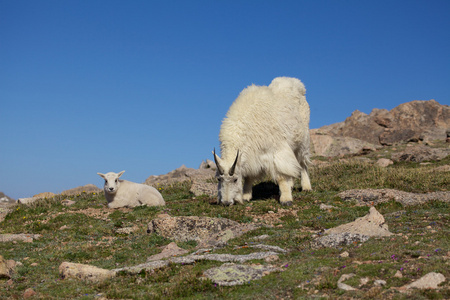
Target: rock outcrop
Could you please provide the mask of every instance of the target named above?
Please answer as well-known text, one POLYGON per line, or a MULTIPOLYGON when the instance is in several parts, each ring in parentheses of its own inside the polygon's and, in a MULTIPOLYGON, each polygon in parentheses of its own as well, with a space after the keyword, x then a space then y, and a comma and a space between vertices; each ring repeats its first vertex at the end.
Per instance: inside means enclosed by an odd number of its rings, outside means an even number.
POLYGON ((16 201, 12 198, 6 195, 2 192, 0 192, 0 203, 12 203, 16 201))
POLYGON ((204 272, 204 276, 210 279, 215 283, 221 286, 230 286, 239 285, 255 280, 259 279, 268 274, 276 271, 280 271, 280 268, 274 267, 270 265, 246 265, 230 263, 226 263, 219 267, 209 269, 204 272))
POLYGON ((94 282, 101 282, 105 280, 109 279, 115 276, 116 274, 115 272, 110 270, 104 269, 89 265, 76 263, 64 262, 59 266, 60 277, 63 279, 69 278, 78 279, 94 282))
POLYGON ((88 184, 86 185, 77 187, 72 189, 66 190, 61 193, 61 195, 66 195, 68 196, 75 195, 83 193, 100 193, 104 191, 96 186, 97 185, 92 184, 88 184))
POLYGON ((13 260, 5 260, 1 254, 0 257, 0 279, 5 278, 10 279, 12 276, 15 270, 15 268, 16 262, 13 260))
POLYGON ((435 140, 447 141, 450 134, 450 106, 440 104, 434 100, 424 101, 417 100, 402 104, 389 111, 385 109, 373 109, 369 115, 357 110, 352 113, 352 115, 342 122, 324 126, 318 129, 311 130, 311 138, 313 151, 316 155, 325 156, 333 156, 357 153, 365 147, 371 148, 405 142, 415 142, 420 141, 429 142, 435 140))
POLYGON ((409 162, 416 162, 433 161, 437 161, 441 160, 450 155, 450 148, 432 148, 427 146, 421 145, 417 145, 410 147, 408 147, 403 151, 392 154, 392 160, 396 162, 402 162, 400 161, 409 162))
POLYGON ((371 207, 368 214, 366 216, 358 218, 355 221, 348 223, 326 230, 324 235, 316 239, 313 243, 313 247, 337 247, 343 245, 348 245, 354 243, 363 242, 367 241, 371 237, 380 237, 393 235, 389 231, 387 225, 383 216, 377 211, 375 207, 371 207))
POLYGON ((162 214, 148 224, 148 233, 156 233, 164 237, 177 241, 188 241, 193 240, 198 242, 200 247, 221 246, 231 239, 239 236, 249 231, 257 228, 257 226, 250 224, 238 224, 240 223, 228 219, 204 217, 190 216, 172 217, 166 214, 162 214))
POLYGON ((337 195, 344 201, 350 201, 354 200, 358 202, 359 205, 376 205, 380 203, 391 201, 393 200, 398 202, 405 206, 422 204, 428 201, 435 200, 446 202, 450 201, 450 191, 437 192, 433 192, 421 194, 417 193, 412 193, 391 189, 355 189, 351 190, 343 191, 337 195))
POLYGON ((345 224, 329 229, 324 233, 331 234, 348 233, 365 235, 370 237, 379 236, 389 236, 393 234, 388 230, 388 227, 383 216, 377 211, 375 207, 371 207, 368 214, 366 216, 358 218, 355 221, 345 224))
POLYGON ((418 289, 437 289, 439 285, 439 284, 444 283, 446 279, 444 275, 440 273, 432 272, 430 272, 417 280, 400 288, 400 290, 406 290, 415 288, 418 289))

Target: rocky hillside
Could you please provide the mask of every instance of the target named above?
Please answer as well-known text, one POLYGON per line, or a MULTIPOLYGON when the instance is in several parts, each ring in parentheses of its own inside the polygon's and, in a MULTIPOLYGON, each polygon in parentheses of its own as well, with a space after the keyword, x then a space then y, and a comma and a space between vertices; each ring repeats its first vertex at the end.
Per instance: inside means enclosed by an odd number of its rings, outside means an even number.
POLYGON ((216 205, 217 185, 213 179, 215 166, 212 161, 203 162, 198 169, 181 167, 164 175, 149 177, 145 182, 158 188, 167 203, 162 207, 108 208, 104 195, 97 187, 88 185, 66 191, 59 195, 44 193, 0 207, 0 299, 254 299, 256 294, 268 299, 310 299, 314 298, 355 299, 450 299, 449 237, 450 203, 450 149, 447 134, 448 106, 437 105, 436 101, 414 101, 389 111, 374 110, 369 116, 357 111, 343 122, 312 131, 313 146, 315 151, 313 165, 310 169, 313 191, 302 191, 298 180, 293 190, 293 206, 287 207, 280 206, 278 186, 269 182, 260 182, 253 187, 253 200, 247 204, 228 207, 216 205), (379 142, 393 132, 403 133, 390 144, 379 142), (385 124, 383 132, 379 131, 378 144, 368 136, 376 133, 380 124, 385 124), (402 123, 408 117, 398 111, 409 112, 411 123, 402 123), (413 135, 408 133, 408 127, 417 130, 413 135), (349 136, 351 126, 358 129, 349 136), (368 130, 358 134, 357 130, 368 130))
POLYGON ((440 104, 434 100, 427 101, 414 101, 405 103, 398 106, 389 111, 385 109, 373 109, 369 115, 357 110, 352 113, 345 121, 322 127, 318 129, 311 129, 311 135, 312 145, 314 154, 320 156, 338 156, 348 154, 355 154, 367 149, 378 149, 384 146, 391 146, 399 143, 414 142, 422 142, 430 144, 436 141, 450 141, 450 106, 440 104))
MULTIPOLYGON (((409 160, 414 160, 413 156, 431 159, 441 159, 450 154, 448 150, 450 143, 450 106, 439 104, 436 100, 421 101, 417 100, 402 104, 390 110, 374 108, 369 115, 356 110, 345 121, 322 127, 318 129, 311 129, 311 147, 313 155, 317 157, 331 157, 362 154, 388 146, 405 143, 417 143, 429 145, 440 142, 446 146, 444 150, 437 150, 426 148, 415 148, 405 154, 399 154, 409 156, 409 160)), ((187 168, 183 166, 163 175, 153 175, 148 177, 144 183, 154 186, 187 180, 193 181, 193 194, 211 194, 213 185, 205 185, 204 180, 214 176, 215 163, 209 160, 202 163, 199 169, 187 168)), ((95 185, 88 185, 63 192, 62 194, 70 195, 82 192, 102 192, 95 185)), ((41 198, 55 196, 51 193, 45 192, 23 200, 23 202, 41 198)), ((0 203, 15 201, 1 193, 0 203)))

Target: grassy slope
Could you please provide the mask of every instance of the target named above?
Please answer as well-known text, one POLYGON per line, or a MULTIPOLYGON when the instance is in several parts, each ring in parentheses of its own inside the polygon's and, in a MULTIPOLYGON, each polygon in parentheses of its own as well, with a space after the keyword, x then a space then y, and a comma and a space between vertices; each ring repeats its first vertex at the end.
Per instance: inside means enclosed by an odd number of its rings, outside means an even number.
MULTIPOLYGON (((297 213, 289 214, 273 198, 254 201, 245 206, 224 207, 210 204, 207 197, 194 197, 189 192, 189 183, 164 186, 161 191, 168 205, 164 208, 106 209, 104 196, 84 193, 71 198, 77 203, 67 208, 60 203, 60 196, 42 201, 30 207, 18 205, 0 225, 0 233, 40 233, 43 237, 31 243, 16 242, 0 243, 0 256, 22 262, 11 282, 0 278, 0 299, 21 298, 25 289, 32 288, 38 293, 34 298, 51 299, 90 299, 102 296, 114 299, 157 299, 180 298, 209 299, 213 298, 242 299, 254 299, 255 295, 262 299, 287 298, 309 298, 313 296, 368 298, 376 297, 402 299, 411 298, 389 288, 402 286, 432 271, 441 273, 450 278, 449 262, 445 258, 450 249, 449 232, 449 203, 435 202, 413 207, 406 207, 394 202, 381 204, 376 207, 385 217, 391 232, 403 234, 387 238, 371 239, 366 243, 347 246, 337 249, 311 249, 310 242, 317 231, 352 221, 368 212, 369 207, 358 207, 355 203, 343 202, 336 196, 338 192, 356 188, 392 188, 410 192, 425 192, 447 190, 450 185, 450 173, 430 171, 437 166, 450 163, 450 157, 443 161, 426 165, 414 164, 399 164, 386 168, 355 162, 333 162, 329 165, 311 170, 313 192, 305 193, 294 190, 294 205, 288 209, 297 213), (247 254, 254 250, 240 247, 252 241, 252 237, 266 234, 270 236, 264 243, 290 249, 275 264, 284 268, 283 272, 273 273, 243 286, 227 287, 216 286, 210 280, 202 280, 202 271, 222 263, 204 261, 189 265, 172 265, 150 273, 142 273, 136 276, 122 275, 103 283, 88 283, 75 280, 60 280, 57 267, 65 261, 89 264, 108 269, 144 263, 148 256, 158 253, 170 240, 146 232, 147 222, 162 211, 171 215, 223 217, 242 222, 251 222, 255 219, 265 220, 272 215, 280 216, 271 226, 259 229, 231 241, 227 247, 215 253, 247 254), (371 280, 358 291, 347 292, 337 289, 337 281, 341 275, 354 272, 356 276, 346 282, 357 288, 360 278, 367 277, 371 280), (116 229, 135 225, 139 228, 131 235, 116 234, 116 229), (387 286, 375 288, 372 282, 380 278, 387 282, 387 286), (332 205, 337 208, 326 211, 318 209, 321 203, 332 205), (345 259, 338 255, 346 250, 351 255, 345 259), (402 270, 403 278, 393 277, 397 270, 402 270)), ((450 298, 449 289, 440 293, 425 290, 414 292, 412 299, 450 298)), ((177 243, 182 248, 194 250, 196 242, 177 243)), ((253 261, 265 265, 264 261, 253 261)))

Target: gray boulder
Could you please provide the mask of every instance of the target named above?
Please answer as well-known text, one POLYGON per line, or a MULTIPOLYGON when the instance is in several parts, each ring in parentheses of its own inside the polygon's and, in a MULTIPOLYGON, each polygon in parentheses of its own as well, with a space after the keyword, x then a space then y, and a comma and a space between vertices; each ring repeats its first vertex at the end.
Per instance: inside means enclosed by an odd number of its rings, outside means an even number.
POLYGON ((157 215, 157 218, 148 223, 148 233, 156 233, 164 237, 177 241, 184 241, 182 242, 193 240, 198 242, 200 247, 221 246, 225 245, 228 240, 239 236, 249 231, 257 228, 257 226, 252 224, 243 224, 224 218, 216 218, 192 216, 188 216, 172 217, 166 214, 157 215))
POLYGON ((349 190, 339 193, 338 195, 342 200, 347 201, 357 201, 359 205, 376 205, 380 203, 387 202, 393 200, 398 202, 405 206, 411 205, 415 205, 424 203, 428 201, 435 200, 441 201, 448 202, 450 201, 450 191, 424 193, 424 194, 406 192, 393 189, 352 189, 354 190, 349 190))
POLYGON ((217 284, 221 286, 228 286, 241 285, 248 282, 259 279, 266 275, 272 272, 279 271, 281 270, 276 267, 269 265, 266 266, 262 265, 246 265, 230 263, 226 263, 221 266, 204 271, 204 276, 210 279, 217 284))

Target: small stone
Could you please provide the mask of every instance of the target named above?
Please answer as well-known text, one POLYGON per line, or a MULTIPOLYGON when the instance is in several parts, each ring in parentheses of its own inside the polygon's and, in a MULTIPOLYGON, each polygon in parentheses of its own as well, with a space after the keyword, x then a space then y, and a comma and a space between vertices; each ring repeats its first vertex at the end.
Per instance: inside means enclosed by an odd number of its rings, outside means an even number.
POLYGON ((386 167, 393 164, 393 161, 389 159, 383 158, 381 158, 376 162, 376 166, 377 165, 381 167, 386 167))
POLYGON ((349 285, 343 283, 343 281, 344 281, 351 278, 355 276, 355 274, 351 273, 349 274, 343 274, 340 278, 337 283, 338 287, 339 288, 343 290, 350 291, 357 290, 357 289, 352 287, 349 285))
POLYGON ((375 280, 374 283, 375 286, 382 286, 386 285, 387 282, 384 280, 375 280))
POLYGON ((266 262, 272 262, 277 261, 279 260, 279 256, 277 255, 271 255, 267 257, 264 259, 266 262))
POLYGON ((24 300, 25 299, 35 296, 33 295, 36 295, 36 292, 31 288, 29 288, 25 290, 23 296, 24 300))
POLYGON ((360 287, 368 283, 369 282, 369 278, 367 277, 363 277, 365 278, 361 278, 360 281, 360 287))
POLYGON ((67 199, 65 199, 61 201, 62 205, 66 206, 70 206, 76 203, 75 201, 67 199))
POLYGON ((341 257, 346 258, 344 257, 349 257, 349 253, 346 251, 345 251, 339 255, 341 257))
POLYGON ((261 241, 266 239, 269 238, 269 235, 265 234, 263 235, 262 235, 254 237, 254 240, 261 241))
POLYGON ((330 210, 336 207, 329 205, 328 205, 321 203, 323 204, 320 204, 319 208, 322 210, 330 210))
POLYGON ((401 272, 402 271, 397 270, 397 271, 394 276, 394 277, 398 278, 402 278, 403 276, 401 272))
POLYGON ((33 263, 29 265, 33 267, 38 266, 38 263, 33 263))

